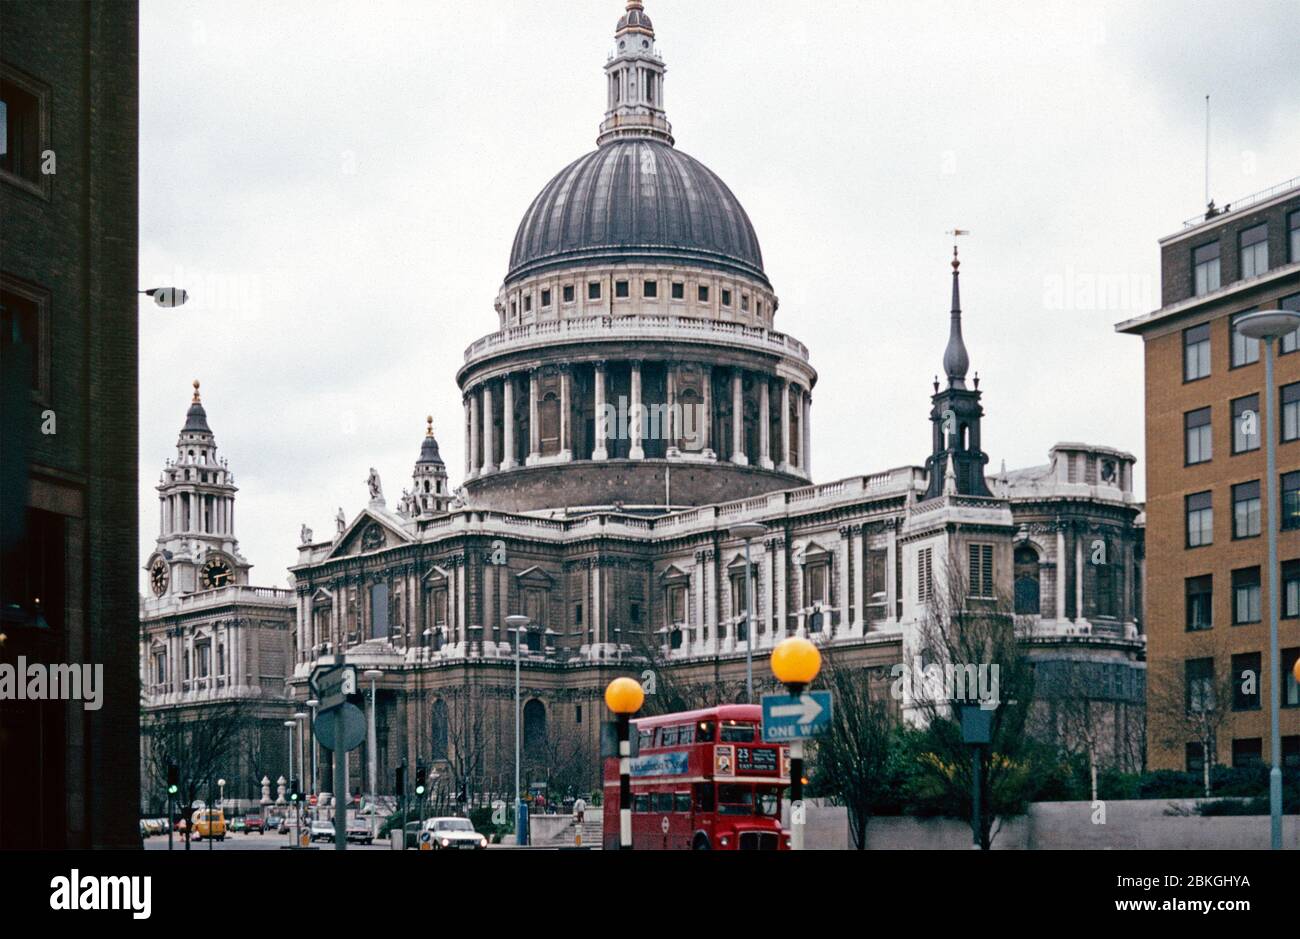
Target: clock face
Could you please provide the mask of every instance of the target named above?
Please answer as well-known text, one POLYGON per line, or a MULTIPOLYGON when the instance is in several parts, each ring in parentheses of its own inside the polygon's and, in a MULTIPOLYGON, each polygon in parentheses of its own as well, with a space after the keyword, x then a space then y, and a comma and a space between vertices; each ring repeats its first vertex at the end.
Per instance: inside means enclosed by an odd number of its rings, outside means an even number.
POLYGON ((169 580, 169 570, 165 562, 159 557, 150 568, 150 578, 151 586, 155 596, 161 597, 166 592, 169 580))
POLYGON ((215 589, 233 584, 233 574, 229 565, 223 560, 219 558, 212 558, 205 563, 201 571, 200 580, 201 586, 205 589, 215 589))

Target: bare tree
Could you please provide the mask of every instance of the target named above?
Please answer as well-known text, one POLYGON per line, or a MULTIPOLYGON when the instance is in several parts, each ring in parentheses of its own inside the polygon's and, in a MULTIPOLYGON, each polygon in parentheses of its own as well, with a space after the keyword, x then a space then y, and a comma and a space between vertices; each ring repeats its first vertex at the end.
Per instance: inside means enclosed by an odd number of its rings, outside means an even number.
POLYGON ((992 712, 991 742, 981 763, 980 784, 984 805, 979 822, 980 847, 986 850, 991 846, 1000 815, 1022 812, 1030 773, 1027 767, 1030 745, 1026 729, 1034 692, 1034 676, 1009 597, 973 597, 958 565, 952 565, 935 577, 934 594, 918 630, 926 674, 912 678, 913 704, 927 728, 921 765, 931 784, 943 792, 949 804, 971 809, 972 767, 970 748, 964 744, 956 706, 980 704, 992 712), (940 682, 925 680, 935 676, 942 678, 940 682), (994 693, 978 700, 985 691, 994 693))
POLYGON ((1177 750, 1190 741, 1198 743, 1202 750, 1203 791, 1207 798, 1212 794, 1211 769, 1217 761, 1217 744, 1220 733, 1230 716, 1236 691, 1250 681, 1257 692, 1263 686, 1259 675, 1236 676, 1222 663, 1231 661, 1231 652, 1222 640, 1211 646, 1209 655, 1197 660, 1159 659, 1148 663, 1147 700, 1147 721, 1154 739, 1164 748, 1177 750))
POLYGON ((449 790, 457 794, 464 788, 468 799, 472 781, 482 775, 486 751, 487 741, 482 707, 471 692, 470 687, 446 688, 441 699, 446 707, 446 753, 441 758, 446 760, 451 778, 447 781, 449 790))
POLYGON ((205 704, 201 713, 182 707, 161 708, 147 711, 142 715, 141 730, 147 779, 152 789, 165 792, 168 766, 173 763, 178 767, 180 780, 177 801, 179 805, 188 806, 201 796, 206 796, 211 784, 237 756, 240 740, 252 722, 248 706, 242 702, 205 704))
POLYGON ((867 827, 877 805, 893 788, 890 771, 899 711, 888 695, 888 680, 878 670, 848 663, 830 644, 823 649, 823 665, 819 683, 832 692, 834 703, 831 726, 815 741, 814 763, 820 787, 830 791, 846 807, 855 846, 860 850, 865 848, 867 827))

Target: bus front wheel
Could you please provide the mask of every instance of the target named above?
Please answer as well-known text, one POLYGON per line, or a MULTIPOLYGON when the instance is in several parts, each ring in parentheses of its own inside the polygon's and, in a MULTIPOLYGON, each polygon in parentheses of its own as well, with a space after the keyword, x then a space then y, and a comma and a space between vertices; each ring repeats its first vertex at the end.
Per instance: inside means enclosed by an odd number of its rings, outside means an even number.
POLYGON ((707 836, 701 834, 696 836, 693 845, 693 850, 710 850, 711 847, 707 836))

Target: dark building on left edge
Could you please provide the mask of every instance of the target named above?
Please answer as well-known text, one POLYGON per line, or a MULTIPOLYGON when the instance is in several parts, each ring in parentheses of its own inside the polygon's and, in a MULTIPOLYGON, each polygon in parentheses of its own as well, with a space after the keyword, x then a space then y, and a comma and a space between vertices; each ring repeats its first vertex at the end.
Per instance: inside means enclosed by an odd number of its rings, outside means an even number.
POLYGON ((8 2, 0 6, 0 98, 3 102, 4 151, 0 158, 0 367, 0 665, 81 665, 102 665, 98 710, 78 700, 0 699, 0 848, 138 848, 138 712, 137 477, 138 11, 134 4, 8 2))

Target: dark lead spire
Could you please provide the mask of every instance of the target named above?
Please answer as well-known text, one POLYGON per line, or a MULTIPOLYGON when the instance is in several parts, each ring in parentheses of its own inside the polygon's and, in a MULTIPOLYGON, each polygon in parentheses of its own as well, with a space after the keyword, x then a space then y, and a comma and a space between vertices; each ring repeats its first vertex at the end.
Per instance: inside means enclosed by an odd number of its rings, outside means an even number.
POLYGON ((960 261, 958 255, 958 248, 954 246, 952 266, 952 298, 950 335, 943 361, 950 387, 963 390, 966 386, 965 378, 969 368, 969 357, 962 334, 959 276, 960 261))
POLYGON ((191 405, 186 414, 186 421, 181 433, 195 433, 208 434, 212 433, 207 423, 206 412, 202 405, 199 390, 200 384, 197 379, 192 382, 194 390, 191 405))

